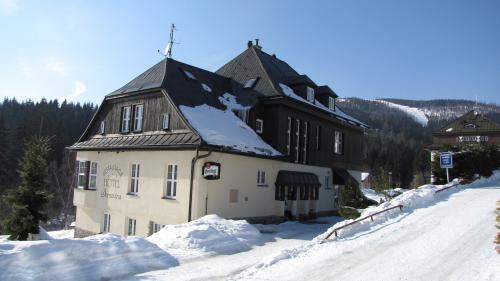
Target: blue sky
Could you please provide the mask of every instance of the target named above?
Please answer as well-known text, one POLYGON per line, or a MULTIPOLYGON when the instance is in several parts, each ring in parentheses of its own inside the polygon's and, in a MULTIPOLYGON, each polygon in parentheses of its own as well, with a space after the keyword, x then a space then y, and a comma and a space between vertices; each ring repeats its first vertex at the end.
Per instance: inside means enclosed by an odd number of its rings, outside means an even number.
POLYGON ((215 70, 245 49, 247 40, 259 38, 265 52, 274 53, 301 73, 306 74, 319 84, 328 84, 342 97, 424 99, 450 98, 473 99, 500 104, 500 1, 428 1, 424 0, 402 1, 215 1, 40 1, 0 0, 0 97, 15 97, 20 100, 46 98, 99 103, 105 95, 118 88, 163 58, 155 50, 165 48, 171 22, 177 25, 176 39, 181 44, 174 46, 174 59, 210 70, 215 70))

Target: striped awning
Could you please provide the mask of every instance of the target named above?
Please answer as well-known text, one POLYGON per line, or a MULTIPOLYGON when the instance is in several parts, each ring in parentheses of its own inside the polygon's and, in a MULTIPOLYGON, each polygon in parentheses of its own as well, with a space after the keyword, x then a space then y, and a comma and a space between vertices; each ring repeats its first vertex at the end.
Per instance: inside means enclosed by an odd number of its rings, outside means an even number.
POLYGON ((292 171, 280 170, 278 174, 276 181, 276 186, 306 186, 317 187, 322 186, 316 174, 307 172, 302 172, 292 171))

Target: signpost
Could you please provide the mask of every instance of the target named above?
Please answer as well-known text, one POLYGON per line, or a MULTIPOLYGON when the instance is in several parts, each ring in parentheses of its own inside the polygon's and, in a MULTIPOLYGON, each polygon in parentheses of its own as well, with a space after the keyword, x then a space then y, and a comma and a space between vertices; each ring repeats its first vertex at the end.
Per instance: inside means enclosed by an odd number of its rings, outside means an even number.
POLYGON ((452 168, 453 168, 453 153, 451 152, 444 152, 440 153, 440 167, 446 169, 447 179, 448 184, 449 182, 449 169, 452 168))

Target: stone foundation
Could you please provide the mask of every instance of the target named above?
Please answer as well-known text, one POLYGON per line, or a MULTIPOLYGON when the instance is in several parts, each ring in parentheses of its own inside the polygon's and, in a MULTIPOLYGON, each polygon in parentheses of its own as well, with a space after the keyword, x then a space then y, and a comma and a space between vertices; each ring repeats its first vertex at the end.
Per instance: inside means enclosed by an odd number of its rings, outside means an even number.
POLYGON ((94 235, 98 234, 97 233, 86 230, 76 227, 75 228, 74 234, 74 238, 82 238, 94 235))

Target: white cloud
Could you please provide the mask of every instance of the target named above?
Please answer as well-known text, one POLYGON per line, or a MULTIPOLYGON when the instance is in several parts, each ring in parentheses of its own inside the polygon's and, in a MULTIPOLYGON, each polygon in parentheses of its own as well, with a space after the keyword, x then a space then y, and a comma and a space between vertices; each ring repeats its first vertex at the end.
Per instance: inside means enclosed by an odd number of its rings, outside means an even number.
POLYGON ((87 90, 86 86, 83 82, 79 81, 75 81, 75 85, 74 92, 71 94, 65 97, 60 98, 61 101, 68 100, 66 101, 71 101, 78 97, 87 90))
POLYGON ((5 14, 11 14, 18 10, 19 6, 18 7, 19 0, 0 0, 0 11, 5 14))
POLYGON ((52 57, 50 58, 46 58, 45 61, 45 69, 56 74, 61 76, 65 76, 68 74, 69 68, 67 64, 61 59, 56 57, 52 57))

